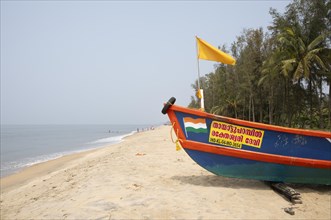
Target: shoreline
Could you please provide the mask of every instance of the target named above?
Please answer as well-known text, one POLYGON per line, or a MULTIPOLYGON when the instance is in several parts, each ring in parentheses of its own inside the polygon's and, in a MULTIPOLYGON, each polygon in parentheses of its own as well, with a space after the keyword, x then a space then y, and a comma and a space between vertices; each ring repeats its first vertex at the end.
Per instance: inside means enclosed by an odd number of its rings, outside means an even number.
POLYGON ((170 137, 171 126, 160 126, 153 130, 137 133, 127 137, 120 143, 81 153, 66 156, 30 167, 16 174, 9 176, 7 180, 1 179, 1 218, 6 219, 132 219, 278 219, 329 219, 331 212, 331 187, 327 186, 296 185, 296 189, 301 193, 303 204, 293 205, 262 182, 253 180, 226 178, 209 173, 191 160, 184 150, 176 151, 170 137), (295 212, 294 216, 288 214, 283 211, 288 207, 292 207, 295 212))
POLYGON ((39 176, 45 175, 53 172, 64 167, 69 163, 73 162, 87 154, 91 153, 99 149, 92 149, 82 152, 77 152, 65 155, 58 158, 53 159, 32 165, 24 168, 16 172, 3 177, 1 177, 1 188, 2 190, 6 190, 9 188, 13 188, 22 185, 30 180, 31 180, 39 176))
POLYGON ((153 127, 152 125, 132 125, 128 124, 116 125, 112 124, 106 125, 98 124, 84 125, 86 124, 79 125, 54 124, 50 125, 1 125, 2 129, 1 134, 1 141, 3 145, 1 148, 2 157, 1 164, 0 178, 6 177, 19 172, 22 170, 37 164, 53 160, 68 155, 87 151, 97 149, 102 147, 119 143, 126 137, 132 135, 138 131, 138 130, 149 129, 153 127))
POLYGON ((4 176, 0 177, 0 185, 1 189, 7 190, 7 188, 13 188, 19 185, 21 185, 33 178, 53 172, 76 160, 101 149, 104 148, 119 144, 127 138, 136 134, 136 131, 129 132, 131 133, 118 136, 114 136, 122 138, 118 142, 103 145, 90 148, 91 149, 84 149, 76 151, 72 151, 65 154, 56 158, 37 163, 29 166, 23 167, 15 172, 4 176))
MULTIPOLYGON (((134 134, 138 132, 134 130, 128 133, 116 136, 112 136, 99 139, 86 143, 85 145, 83 144, 81 148, 77 149, 70 149, 70 148, 64 151, 54 152, 48 154, 42 155, 30 156, 29 158, 33 158, 34 160, 27 163, 18 168, 10 168, 6 170, 2 170, 5 174, 1 173, 0 179, 5 178, 19 173, 31 167, 33 167, 40 164, 59 159, 61 159, 62 157, 66 157, 70 155, 79 154, 91 151, 100 149, 101 148, 113 145, 115 145, 121 142, 127 137, 134 135, 134 134), (92 146, 87 146, 90 145, 92 146)), ((27 158, 23 158, 23 160, 27 159, 27 158)), ((16 161, 12 161, 12 162, 16 162, 17 160, 16 161)))

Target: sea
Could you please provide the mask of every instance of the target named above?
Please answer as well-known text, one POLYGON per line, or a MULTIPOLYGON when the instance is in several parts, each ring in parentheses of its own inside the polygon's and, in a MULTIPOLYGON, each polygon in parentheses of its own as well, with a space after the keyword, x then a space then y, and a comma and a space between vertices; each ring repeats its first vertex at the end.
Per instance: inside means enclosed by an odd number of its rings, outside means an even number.
POLYGON ((102 147, 106 145, 116 144, 122 141, 124 137, 129 136, 137 132, 151 128, 151 125, 1 125, 1 177, 2 177, 12 174, 32 165, 44 162, 61 157, 65 155, 81 152, 102 147))

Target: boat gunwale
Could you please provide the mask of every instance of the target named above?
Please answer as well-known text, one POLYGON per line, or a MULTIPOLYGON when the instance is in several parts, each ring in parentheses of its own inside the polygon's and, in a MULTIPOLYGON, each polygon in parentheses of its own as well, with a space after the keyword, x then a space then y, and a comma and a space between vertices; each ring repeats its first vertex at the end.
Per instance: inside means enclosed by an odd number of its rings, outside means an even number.
MULTIPOLYGON (((288 133, 301 135, 318 137, 325 138, 331 138, 331 132, 316 130, 312 130, 293 128, 286 127, 274 125, 272 125, 256 122, 247 121, 223 116, 216 115, 198 110, 194 109, 187 108, 176 105, 172 105, 169 109, 167 113, 170 114, 169 110, 182 112, 199 116, 213 119, 214 120, 218 120, 222 122, 230 123, 238 125, 246 126, 256 128, 264 129, 268 130, 288 133)), ((175 117, 177 121, 177 117, 175 116, 175 117)))

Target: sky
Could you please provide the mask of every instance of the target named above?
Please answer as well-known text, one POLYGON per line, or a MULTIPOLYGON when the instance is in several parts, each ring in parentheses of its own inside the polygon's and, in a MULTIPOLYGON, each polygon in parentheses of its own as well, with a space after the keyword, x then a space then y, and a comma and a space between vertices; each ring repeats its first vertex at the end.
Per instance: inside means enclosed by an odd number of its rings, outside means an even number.
MULTIPOLYGON (((272 7, 283 13, 290 1, 132 1, 1 1, 1 124, 159 124, 169 119, 161 113, 163 103, 173 96, 177 98, 176 105, 187 106, 195 92, 191 86, 197 78, 197 64, 195 35, 215 46, 224 45, 228 47, 242 34, 244 29, 254 29, 262 27, 266 31, 272 20, 268 10, 272 7)), ((215 62, 200 60, 200 72, 203 76, 214 70, 215 62)))

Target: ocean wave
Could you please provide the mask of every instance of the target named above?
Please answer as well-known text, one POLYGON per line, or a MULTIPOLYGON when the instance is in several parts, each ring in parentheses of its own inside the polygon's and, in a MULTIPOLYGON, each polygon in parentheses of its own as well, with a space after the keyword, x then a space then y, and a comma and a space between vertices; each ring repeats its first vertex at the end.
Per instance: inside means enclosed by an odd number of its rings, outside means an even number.
POLYGON ((37 156, 36 157, 32 157, 21 159, 23 160, 6 162, 1 163, 1 177, 14 173, 24 168, 25 168, 41 163, 59 158, 65 155, 65 153, 53 153, 53 154, 37 156))
POLYGON ((124 138, 132 135, 136 133, 136 131, 133 131, 130 133, 118 136, 109 137, 105 138, 102 138, 92 142, 89 143, 91 144, 103 144, 114 143, 118 143, 122 141, 123 141, 124 138))
POLYGON ((103 138, 84 144, 79 148, 74 149, 70 149, 70 148, 66 151, 59 152, 42 155, 33 157, 29 157, 18 160, 5 162, 1 161, 0 177, 3 177, 17 172, 25 168, 41 163, 56 159, 66 155, 82 152, 94 149, 99 148, 106 145, 119 143, 123 141, 124 138, 132 135, 136 133, 136 131, 132 131, 132 132, 126 134, 110 137, 103 138))

